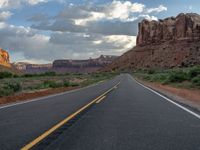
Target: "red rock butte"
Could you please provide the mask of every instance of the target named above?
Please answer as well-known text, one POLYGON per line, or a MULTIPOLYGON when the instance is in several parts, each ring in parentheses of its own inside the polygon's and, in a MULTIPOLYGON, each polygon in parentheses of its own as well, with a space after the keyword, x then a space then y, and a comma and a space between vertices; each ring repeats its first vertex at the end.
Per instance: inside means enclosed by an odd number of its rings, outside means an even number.
POLYGON ((11 66, 9 58, 9 53, 6 51, 0 48, 0 65, 7 67, 9 67, 10 69, 11 66))
POLYGON ((155 21, 150 21, 146 20, 146 19, 139 23, 138 28, 137 44, 134 48, 127 52, 117 59, 110 65, 105 69, 107 70, 114 69, 112 70, 119 69, 123 69, 146 68, 164 68, 183 67, 196 65, 200 65, 200 15, 193 13, 189 13, 185 14, 181 13, 176 17, 172 17, 161 20, 155 21))

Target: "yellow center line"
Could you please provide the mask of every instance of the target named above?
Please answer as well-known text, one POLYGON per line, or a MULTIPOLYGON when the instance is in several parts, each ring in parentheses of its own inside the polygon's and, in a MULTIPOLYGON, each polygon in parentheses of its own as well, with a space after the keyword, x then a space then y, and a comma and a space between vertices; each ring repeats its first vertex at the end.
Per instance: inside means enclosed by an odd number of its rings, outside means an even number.
POLYGON ((96 101, 97 105, 99 103, 104 99, 105 99, 106 96, 101 97, 99 100, 96 101))
POLYGON ((102 97, 106 98, 104 96, 111 91, 117 86, 121 83, 120 82, 118 83, 113 87, 107 91, 105 92, 101 95, 96 98, 89 103, 84 106, 66 118, 51 128, 35 139, 20 149, 23 150, 28 150, 30 149, 41 141, 52 133, 59 128, 65 124, 70 120, 80 113, 81 112, 87 108, 100 99, 102 99, 102 97))

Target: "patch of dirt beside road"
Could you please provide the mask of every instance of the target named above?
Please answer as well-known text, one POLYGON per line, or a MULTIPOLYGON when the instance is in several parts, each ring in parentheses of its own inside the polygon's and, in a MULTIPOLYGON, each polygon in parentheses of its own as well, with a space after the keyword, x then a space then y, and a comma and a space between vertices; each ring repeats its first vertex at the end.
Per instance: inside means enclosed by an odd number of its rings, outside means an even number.
POLYGON ((149 82, 138 80, 142 83, 163 94, 166 95, 174 100, 190 106, 200 111, 200 89, 186 89, 173 87, 169 85, 165 85, 158 83, 153 82, 149 82))
POLYGON ((28 100, 41 97, 55 94, 65 92, 71 90, 77 89, 81 87, 75 86, 77 87, 67 87, 57 88, 49 89, 41 90, 33 92, 21 93, 13 95, 0 98, 0 105, 10 103, 22 101, 28 100))

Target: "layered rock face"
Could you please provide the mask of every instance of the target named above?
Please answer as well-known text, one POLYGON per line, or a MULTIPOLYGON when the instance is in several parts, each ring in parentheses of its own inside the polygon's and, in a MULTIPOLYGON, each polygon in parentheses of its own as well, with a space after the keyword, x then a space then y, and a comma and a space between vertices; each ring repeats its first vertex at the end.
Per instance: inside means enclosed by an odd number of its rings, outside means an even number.
POLYGON ((8 52, 0 48, 0 65, 7 67, 9 67, 10 69, 11 66, 9 58, 9 56, 8 52))
POLYGON ((200 40, 200 15, 192 13, 188 13, 190 14, 179 14, 175 19, 174 17, 163 19, 165 20, 153 21, 144 20, 139 24, 138 29, 139 27, 139 32, 137 38, 137 45, 143 46, 146 45, 155 43, 159 44, 170 40, 176 41, 183 40, 200 40))
POLYGON ((127 52, 119 58, 112 63, 108 68, 113 69, 121 69, 144 68, 168 68, 190 66, 200 64, 200 15, 192 13, 186 14, 180 14, 176 17, 172 17, 157 21, 152 21, 144 20, 138 25, 139 29, 137 39, 137 45, 131 50, 127 52))
POLYGON ((68 72, 85 73, 94 72, 111 63, 117 58, 117 56, 101 55, 101 56, 95 59, 79 60, 55 60, 53 63, 53 70, 57 72, 68 72))
POLYGON ((87 73, 94 72, 101 68, 102 68, 106 65, 111 63, 112 62, 117 58, 117 56, 101 55, 101 56, 95 59, 78 60, 67 60, 69 59, 61 60, 56 60, 51 64, 32 64, 24 62, 13 63, 12 65, 13 65, 15 69, 22 71, 26 73, 40 73, 50 71, 54 71, 60 73, 70 72, 71 73, 87 73))
POLYGON ((24 62, 19 62, 11 64, 13 65, 15 69, 22 71, 26 73, 40 73, 50 71, 52 71, 52 64, 31 64, 24 62))

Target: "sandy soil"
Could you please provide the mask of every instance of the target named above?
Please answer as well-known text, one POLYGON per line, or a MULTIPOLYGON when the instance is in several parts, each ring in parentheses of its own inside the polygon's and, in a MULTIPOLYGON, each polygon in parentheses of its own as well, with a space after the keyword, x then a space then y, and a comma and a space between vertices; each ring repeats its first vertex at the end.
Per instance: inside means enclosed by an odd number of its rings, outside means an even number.
POLYGON ((36 92, 22 93, 10 96, 8 96, 0 98, 0 105, 3 104, 5 104, 15 102, 28 100, 36 98, 50 95, 60 93, 71 90, 76 89, 81 87, 76 86, 78 87, 65 87, 59 88, 49 89, 37 91, 36 92))
POLYGON ((139 81, 148 86, 159 92, 160 92, 175 100, 200 110, 200 89, 190 89, 176 88, 169 85, 163 85, 159 83, 155 83, 143 81, 139 80, 139 81))

